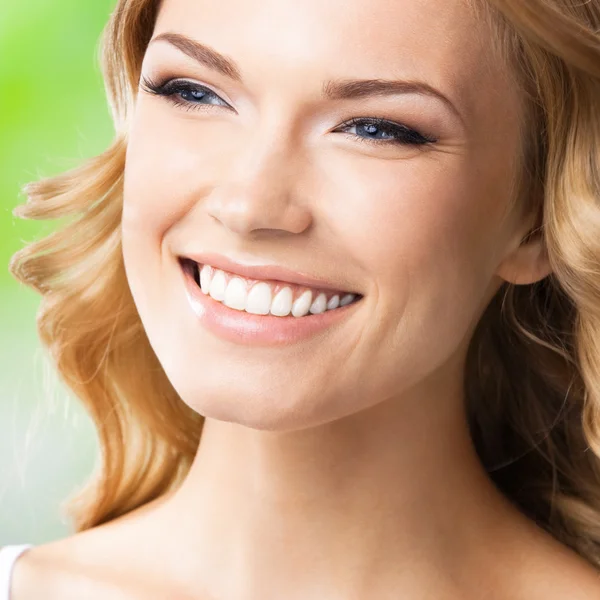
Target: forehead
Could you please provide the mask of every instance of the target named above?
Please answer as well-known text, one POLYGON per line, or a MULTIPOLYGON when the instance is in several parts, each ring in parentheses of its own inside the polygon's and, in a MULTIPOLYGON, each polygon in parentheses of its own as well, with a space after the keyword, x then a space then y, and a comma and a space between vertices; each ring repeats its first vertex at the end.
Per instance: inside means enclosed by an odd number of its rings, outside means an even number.
POLYGON ((260 78, 261 87, 271 79, 274 85, 284 82, 287 90, 292 76, 305 85, 316 85, 326 78, 351 77, 394 79, 420 79, 440 89, 467 109, 473 108, 473 92, 484 95, 502 68, 491 54, 487 27, 476 15, 468 0, 221 0, 163 0, 154 35, 169 31, 182 33, 200 41, 233 58, 240 67, 244 81, 260 78))

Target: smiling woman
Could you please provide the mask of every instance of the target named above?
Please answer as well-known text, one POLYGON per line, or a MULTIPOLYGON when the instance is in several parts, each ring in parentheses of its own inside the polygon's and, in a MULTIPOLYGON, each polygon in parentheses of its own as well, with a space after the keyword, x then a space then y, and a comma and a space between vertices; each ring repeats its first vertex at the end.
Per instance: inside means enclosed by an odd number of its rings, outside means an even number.
POLYGON ((64 380, 87 407, 97 426, 103 461, 90 483, 69 505, 74 534, 35 548, 11 547, 4 551, 5 580, 15 599, 81 597, 174 598, 471 598, 577 600, 600 598, 600 155, 600 1, 546 0, 330 0, 284 1, 120 0, 105 31, 103 65, 117 133, 109 150, 74 171, 27 186, 28 202, 14 212, 23 218, 70 218, 58 231, 15 254, 11 273, 43 294, 39 332, 64 380))

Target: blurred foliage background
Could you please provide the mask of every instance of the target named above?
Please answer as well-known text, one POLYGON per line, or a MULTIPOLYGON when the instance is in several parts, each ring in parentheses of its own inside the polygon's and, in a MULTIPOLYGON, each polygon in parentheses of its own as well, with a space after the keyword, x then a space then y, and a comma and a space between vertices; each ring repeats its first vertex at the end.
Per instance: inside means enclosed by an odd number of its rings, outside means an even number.
POLYGON ((25 244, 51 231, 53 223, 20 220, 12 215, 13 208, 26 200, 20 190, 25 183, 63 171, 102 151, 111 141, 113 130, 97 57, 101 32, 114 6, 114 0, 30 0, 26 2, 0 0, 0 264, 0 392, 0 545, 28 542, 38 544, 67 535, 71 529, 60 513, 60 503, 83 483, 92 471, 97 459, 96 436, 89 417, 58 379, 37 338, 35 316, 40 296, 13 279, 7 270, 11 255, 25 244))

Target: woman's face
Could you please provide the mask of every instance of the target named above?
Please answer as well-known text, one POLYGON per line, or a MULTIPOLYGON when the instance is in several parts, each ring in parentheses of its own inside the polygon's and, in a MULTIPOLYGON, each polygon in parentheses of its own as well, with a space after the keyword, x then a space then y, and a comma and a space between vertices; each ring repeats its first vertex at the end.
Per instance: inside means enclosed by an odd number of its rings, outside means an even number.
MULTIPOLYGON (((458 379, 467 344, 477 320, 501 281, 497 273, 502 260, 519 245, 515 217, 506 217, 519 148, 520 107, 517 93, 500 60, 491 53, 488 33, 464 0, 221 0, 164 0, 142 67, 143 88, 176 80, 160 90, 170 97, 140 89, 130 127, 124 187, 123 246, 128 282, 151 344, 181 399, 203 415, 265 429, 292 429, 323 423, 423 389, 442 397, 458 379), (217 253, 239 263, 278 265, 326 282, 324 288, 360 294, 358 302, 320 314, 278 316, 241 313, 206 294, 190 302, 189 282, 178 258, 217 253), (214 329, 213 316, 239 319, 234 328, 214 329), (235 67, 208 55, 196 41, 225 56, 235 67), (248 323, 260 334, 239 336, 248 323), (375 118, 392 122, 396 128, 369 123, 375 118), (375 84, 348 84, 349 80, 376 80, 375 84), (376 85, 384 81, 396 81, 394 89, 376 85)), ((255 293, 254 300, 270 289, 272 297, 286 285, 278 282, 255 293)), ((292 287, 292 301, 307 289, 292 287)))

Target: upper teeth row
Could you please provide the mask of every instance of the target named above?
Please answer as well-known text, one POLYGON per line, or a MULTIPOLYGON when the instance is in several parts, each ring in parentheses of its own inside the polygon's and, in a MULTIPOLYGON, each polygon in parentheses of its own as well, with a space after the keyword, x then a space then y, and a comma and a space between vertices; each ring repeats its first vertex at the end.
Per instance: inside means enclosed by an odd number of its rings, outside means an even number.
POLYGON ((294 300, 294 292, 291 286, 287 285, 278 290, 281 285, 275 285, 265 282, 257 282, 248 289, 250 282, 243 277, 230 275, 220 269, 216 269, 208 265, 203 265, 200 270, 200 283, 202 292, 223 303, 230 308, 254 314, 263 315, 271 314, 277 316, 286 316, 290 314, 295 317, 305 316, 309 313, 317 314, 349 304, 356 298, 356 294, 345 294, 340 298, 340 294, 333 293, 328 300, 326 293, 306 289, 294 300))

